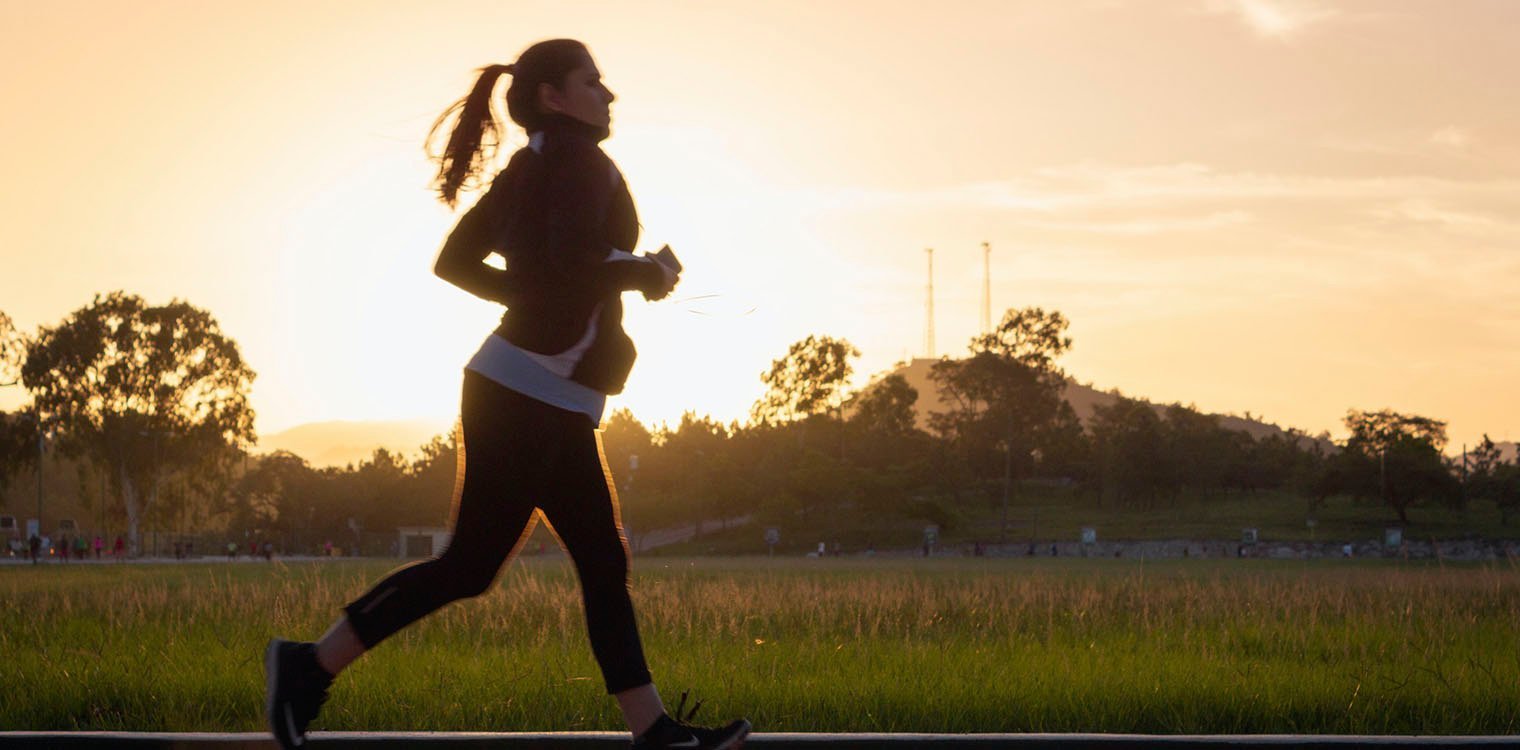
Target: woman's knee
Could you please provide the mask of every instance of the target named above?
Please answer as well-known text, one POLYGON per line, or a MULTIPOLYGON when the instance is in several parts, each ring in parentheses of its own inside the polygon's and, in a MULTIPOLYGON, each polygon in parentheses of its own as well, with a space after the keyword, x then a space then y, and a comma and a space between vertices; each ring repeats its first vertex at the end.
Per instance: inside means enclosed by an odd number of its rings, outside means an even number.
POLYGON ((435 581, 455 599, 477 597, 490 590, 496 578, 501 562, 470 558, 447 550, 431 563, 437 571, 435 581))

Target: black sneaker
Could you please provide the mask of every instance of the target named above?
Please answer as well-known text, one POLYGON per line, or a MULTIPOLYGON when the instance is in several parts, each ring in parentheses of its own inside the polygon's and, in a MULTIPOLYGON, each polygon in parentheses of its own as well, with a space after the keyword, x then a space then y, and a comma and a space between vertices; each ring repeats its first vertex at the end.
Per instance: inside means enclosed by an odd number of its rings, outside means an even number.
MULTIPOLYGON (((701 705, 700 701, 681 719, 673 718, 668 714, 663 715, 642 735, 634 739, 631 747, 642 750, 653 750, 667 748, 684 748, 698 750, 735 750, 742 747, 745 739, 751 730, 751 723, 744 719, 738 719, 721 728, 702 727, 688 723, 701 705)), ((683 692, 676 714, 679 718, 684 707, 687 695, 683 692)))
POLYGON ((307 642, 296 642, 274 639, 269 642, 265 652, 267 722, 276 741, 283 750, 304 747, 306 729, 327 699, 333 677, 320 666, 316 659, 315 644, 307 642))

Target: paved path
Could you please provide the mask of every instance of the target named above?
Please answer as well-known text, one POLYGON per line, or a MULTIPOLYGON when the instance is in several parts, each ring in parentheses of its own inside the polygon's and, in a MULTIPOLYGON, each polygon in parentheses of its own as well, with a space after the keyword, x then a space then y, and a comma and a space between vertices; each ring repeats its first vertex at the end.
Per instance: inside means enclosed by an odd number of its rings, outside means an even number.
MULTIPOLYGON (((1332 735, 1137 735, 1103 734, 843 734, 763 733, 751 735, 745 747, 778 750, 801 748, 816 750, 887 748, 897 750, 912 748, 1043 750, 1142 748, 1148 750, 1244 750, 1258 748, 1308 748, 1312 750, 1349 750, 1353 748, 1520 748, 1520 736, 1444 736, 1410 737, 1332 735)), ((477 750, 610 750, 628 747, 628 734, 605 732, 525 733, 316 732, 309 735, 309 748, 372 750, 423 747, 477 750)), ((51 750, 57 748, 121 748, 167 750, 267 750, 276 747, 267 733, 0 732, 0 749, 51 750)))

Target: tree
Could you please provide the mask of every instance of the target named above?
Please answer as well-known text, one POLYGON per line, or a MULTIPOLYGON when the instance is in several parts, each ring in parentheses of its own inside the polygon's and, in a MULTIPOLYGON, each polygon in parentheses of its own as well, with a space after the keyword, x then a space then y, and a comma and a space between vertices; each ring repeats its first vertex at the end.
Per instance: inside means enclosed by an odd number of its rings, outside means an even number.
POLYGON ((1073 343, 1071 337, 1064 335, 1070 323, 1059 311, 1046 311, 1039 307, 1006 310, 998 327, 992 332, 975 337, 971 345, 972 353, 989 352, 1004 358, 1016 361, 1028 368, 1039 372, 1060 375, 1054 363, 1054 359, 1069 350, 1073 343))
POLYGON ((1176 471, 1165 448, 1166 427, 1152 406, 1141 401, 1121 397, 1110 405, 1096 407, 1090 423, 1098 472, 1105 493, 1113 492, 1120 502, 1137 504, 1152 509, 1161 492, 1175 488, 1176 471))
POLYGON ((944 359, 932 365, 931 376, 952 406, 951 411, 931 413, 930 423, 935 432, 957 444, 969 456, 973 469, 985 476, 1004 474, 1006 484, 1013 473, 1023 474, 1033 463, 1032 453, 1058 441, 1054 438, 1077 420, 1064 400, 1065 376, 1054 360, 1070 348, 1072 339, 1063 335, 1068 323, 1059 312, 1034 307, 1007 311, 996 331, 972 339, 970 358, 959 360, 944 359))
MULTIPOLYGON (((0 488, 4 487, 8 479, 15 473, 35 460, 38 423, 34 412, 24 412, 12 415, 0 411, 0 488)), ((0 311, 0 387, 19 384, 21 366, 24 361, 28 343, 26 338, 17 331, 8 315, 0 311)))
POLYGON ((899 436, 910 435, 917 431, 915 404, 919 395, 902 374, 893 373, 873 383, 852 399, 849 404, 853 409, 850 420, 852 424, 868 432, 899 436))
POLYGON ((254 440, 254 414, 248 403, 248 391, 255 374, 243 361, 235 341, 225 336, 211 314, 178 299, 162 306, 149 306, 139 297, 118 291, 99 296, 55 327, 42 329, 29 351, 21 376, 41 416, 61 429, 60 445, 66 452, 86 455, 110 469, 115 492, 125 507, 132 550, 138 550, 139 523, 155 503, 160 478, 180 470, 223 470, 254 440))
POLYGON ((1461 505, 1461 484, 1440 452, 1446 443, 1445 422, 1415 415, 1406 415, 1391 411, 1367 412, 1351 409, 1343 421, 1351 433, 1342 455, 1332 464, 1339 487, 1361 497, 1374 495, 1397 513, 1400 521, 1408 524, 1408 508, 1423 501, 1432 501, 1450 505, 1461 505))
POLYGON ((609 470, 622 488, 631 488, 637 479, 636 473, 632 468, 632 460, 635 455, 647 461, 653 444, 653 435, 627 408, 619 408, 609 416, 602 430, 602 443, 609 470))
POLYGON ((19 381, 21 367, 26 355, 27 339, 16 330, 10 317, 0 310, 0 386, 16 385, 19 381))
POLYGON ((1514 463, 1504 462, 1499 447, 1485 434, 1481 443, 1472 452, 1471 468, 1467 480, 1467 494, 1472 499, 1494 502, 1501 512, 1501 523, 1507 526, 1515 509, 1520 506, 1520 454, 1514 463))
POLYGON ((850 358, 860 356, 860 352, 845 339, 810 335, 805 339, 792 344, 785 357, 773 361, 770 370, 760 375, 767 388, 766 394, 752 407, 752 416, 758 421, 786 422, 826 413, 839 408, 843 399, 843 390, 852 372, 850 358))

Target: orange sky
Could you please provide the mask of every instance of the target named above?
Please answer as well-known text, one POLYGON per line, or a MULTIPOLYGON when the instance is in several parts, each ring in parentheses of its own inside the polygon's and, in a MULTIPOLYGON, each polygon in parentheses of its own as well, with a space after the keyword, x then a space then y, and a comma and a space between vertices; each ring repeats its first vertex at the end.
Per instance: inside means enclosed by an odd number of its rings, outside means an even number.
POLYGON ((261 433, 327 419, 452 418, 463 364, 494 325, 498 311, 430 276, 430 264, 454 217, 426 191, 431 171, 420 144, 434 117, 469 88, 475 67, 510 60, 532 40, 567 35, 587 41, 617 99, 609 151, 626 173, 645 227, 641 250, 672 243, 689 269, 671 303, 629 301, 628 326, 642 353, 621 404, 646 421, 676 420, 683 409, 741 418, 762 389, 757 375, 792 342, 814 332, 847 337, 863 351, 863 377, 923 351, 924 247, 935 246, 939 354, 959 354, 979 323, 981 241, 993 243, 993 310, 1036 304, 1066 313, 1076 345, 1063 364, 1084 383, 1337 434, 1346 408, 1391 408, 1449 420, 1453 443, 1520 438, 1520 48, 1520 4, 1505 2, 1331 2, 1275 0, 667 3, 445 2, 0 2, 0 140, 3 144, 0 305, 25 330, 56 323, 99 291, 122 288, 159 303, 177 296, 212 310, 258 372, 253 395, 261 433))

